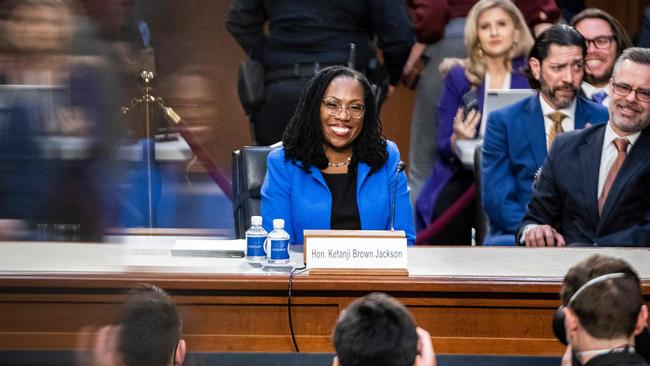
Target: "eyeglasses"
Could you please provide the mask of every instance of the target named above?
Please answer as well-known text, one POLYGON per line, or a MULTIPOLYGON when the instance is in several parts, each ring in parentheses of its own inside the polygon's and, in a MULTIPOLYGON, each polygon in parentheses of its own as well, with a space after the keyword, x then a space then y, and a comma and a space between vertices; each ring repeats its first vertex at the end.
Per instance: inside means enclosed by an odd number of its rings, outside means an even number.
POLYGON ((636 100, 643 102, 650 102, 650 89, 636 89, 629 86, 625 84, 621 84, 617 83, 613 80, 612 84, 612 88, 613 92, 621 96, 626 97, 633 91, 635 92, 635 96, 636 100))
POLYGON ((587 47, 588 48, 590 43, 591 43, 598 49, 604 49, 609 47, 615 38, 613 35, 609 35, 611 36, 600 36, 593 39, 585 39, 587 47))
POLYGON ((339 102, 333 99, 325 99, 321 102, 325 107, 327 109, 328 115, 333 116, 337 115, 345 108, 350 118, 356 119, 361 118, 365 111, 365 105, 357 103, 347 105, 343 105, 339 102))

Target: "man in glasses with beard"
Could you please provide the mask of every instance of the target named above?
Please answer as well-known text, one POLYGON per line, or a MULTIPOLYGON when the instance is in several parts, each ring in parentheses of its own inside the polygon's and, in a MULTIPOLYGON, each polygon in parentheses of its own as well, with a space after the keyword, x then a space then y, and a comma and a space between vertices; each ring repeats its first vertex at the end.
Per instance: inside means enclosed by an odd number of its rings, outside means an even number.
POLYGON ((610 96, 609 109, 609 120, 607 124, 565 134, 559 137, 550 152, 541 172, 519 234, 521 242, 529 246, 563 246, 567 244, 579 244, 609 246, 650 246, 650 131, 650 49, 640 48, 629 48, 617 59, 609 85, 610 96))
POLYGON ((584 73, 584 59, 587 51, 584 37, 572 27, 565 25, 553 25, 546 30, 537 38, 529 56, 529 82, 539 93, 505 108, 492 112, 488 117, 484 142, 481 172, 483 206, 490 220, 490 234, 485 243, 495 245, 514 245, 514 239, 532 195, 533 182, 555 138, 564 132, 608 121, 607 108, 578 96, 584 73))
POLYGON ((585 59, 585 76, 581 87, 584 96, 589 99, 606 107, 609 105, 610 94, 608 92, 608 85, 616 59, 622 54, 623 50, 632 47, 632 43, 624 28, 613 16, 602 10, 594 8, 587 8, 579 13, 573 18, 571 23, 581 35, 586 38, 587 52, 585 59))

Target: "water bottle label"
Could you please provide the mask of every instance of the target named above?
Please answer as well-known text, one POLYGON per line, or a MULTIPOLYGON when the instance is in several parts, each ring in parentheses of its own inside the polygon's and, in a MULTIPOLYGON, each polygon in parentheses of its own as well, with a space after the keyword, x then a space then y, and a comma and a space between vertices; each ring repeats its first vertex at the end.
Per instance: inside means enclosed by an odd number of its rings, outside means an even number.
POLYGON ((268 259, 275 260, 289 260, 289 239, 285 239, 281 240, 273 239, 275 240, 270 240, 270 258, 268 259))
POLYGON ((247 257, 265 257, 266 255, 264 248, 264 242, 266 238, 265 236, 253 237, 249 236, 247 239, 247 257))

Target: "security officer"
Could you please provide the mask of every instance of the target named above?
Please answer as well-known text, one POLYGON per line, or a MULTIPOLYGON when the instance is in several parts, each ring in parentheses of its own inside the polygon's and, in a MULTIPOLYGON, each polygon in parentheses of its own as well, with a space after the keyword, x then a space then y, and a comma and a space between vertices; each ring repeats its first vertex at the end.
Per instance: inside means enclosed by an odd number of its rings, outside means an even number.
POLYGON ((252 110, 248 111, 254 126, 256 142, 261 145, 268 145, 278 142, 296 106, 301 92, 309 79, 321 68, 333 65, 347 65, 365 73, 375 84, 379 81, 374 73, 378 68, 376 57, 375 38, 382 53, 390 84, 397 84, 415 38, 408 13, 402 0, 375 0, 371 1, 327 0, 234 0, 226 21, 227 28, 250 57, 261 61, 265 69, 265 86, 263 102, 252 110), (268 21, 268 32, 265 32, 265 25, 268 21))

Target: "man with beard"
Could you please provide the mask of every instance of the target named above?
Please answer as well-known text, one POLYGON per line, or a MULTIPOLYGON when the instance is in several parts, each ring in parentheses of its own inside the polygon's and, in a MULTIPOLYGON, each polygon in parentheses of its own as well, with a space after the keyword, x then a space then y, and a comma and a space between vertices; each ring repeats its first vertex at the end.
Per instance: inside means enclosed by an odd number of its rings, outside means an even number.
POLYGON ((505 108, 493 112, 489 115, 484 140, 481 173, 482 203, 490 221, 490 232, 484 243, 488 245, 514 245, 514 239, 531 197, 533 182, 538 170, 542 165, 553 140, 562 132, 583 128, 587 125, 605 122, 607 118, 607 109, 578 95, 583 76, 586 45, 584 38, 572 27, 565 25, 555 25, 550 27, 537 38, 529 56, 529 82, 532 87, 538 89, 539 93, 505 108))
POLYGON ((650 159, 650 76, 650 50, 643 48, 628 48, 617 60, 610 83, 609 123, 559 136, 544 164, 519 234, 522 242, 529 246, 563 246, 567 244, 580 244, 610 246, 650 246, 650 159))
POLYGON ((605 106, 609 105, 609 95, 606 90, 616 58, 627 48, 633 46, 625 30, 617 20, 609 14, 599 9, 589 8, 577 14, 572 20, 572 24, 585 38, 587 45, 587 53, 585 59, 585 71, 584 80, 581 87, 584 95, 589 99, 605 106))

